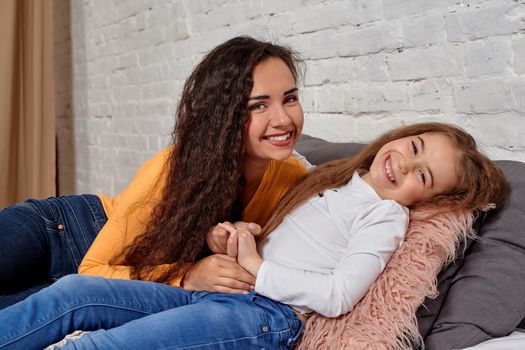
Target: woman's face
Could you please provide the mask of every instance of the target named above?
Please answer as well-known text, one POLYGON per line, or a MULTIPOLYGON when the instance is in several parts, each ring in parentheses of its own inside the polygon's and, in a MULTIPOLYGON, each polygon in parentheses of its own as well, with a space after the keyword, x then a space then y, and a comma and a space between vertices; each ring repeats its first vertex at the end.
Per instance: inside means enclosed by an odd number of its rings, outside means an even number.
POLYGON ((363 176, 364 180, 371 185, 381 198, 394 200, 402 205, 411 206, 440 194, 452 191, 458 184, 458 171, 461 166, 459 159, 459 153, 448 136, 442 133, 430 132, 403 138, 385 144, 379 151, 375 157, 368 173, 363 176))
POLYGON ((288 66, 279 58, 271 57, 258 64, 253 71, 253 88, 249 95, 248 108, 249 114, 245 132, 245 139, 246 161, 256 162, 274 160, 284 160, 290 156, 302 130, 304 119, 302 108, 299 101, 298 91, 295 80, 288 66))

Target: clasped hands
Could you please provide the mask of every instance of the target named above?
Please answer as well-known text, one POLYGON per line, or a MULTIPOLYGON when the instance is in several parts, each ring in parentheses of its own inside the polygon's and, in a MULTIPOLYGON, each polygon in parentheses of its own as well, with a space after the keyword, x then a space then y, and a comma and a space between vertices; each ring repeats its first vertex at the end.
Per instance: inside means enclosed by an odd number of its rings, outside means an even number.
POLYGON ((226 293, 243 293, 254 288, 257 273, 262 261, 256 250, 256 246, 254 237, 261 232, 261 227, 255 223, 237 222, 232 224, 226 221, 211 228, 207 236, 207 242, 210 249, 215 254, 198 261, 185 275, 181 285, 184 289, 226 293))

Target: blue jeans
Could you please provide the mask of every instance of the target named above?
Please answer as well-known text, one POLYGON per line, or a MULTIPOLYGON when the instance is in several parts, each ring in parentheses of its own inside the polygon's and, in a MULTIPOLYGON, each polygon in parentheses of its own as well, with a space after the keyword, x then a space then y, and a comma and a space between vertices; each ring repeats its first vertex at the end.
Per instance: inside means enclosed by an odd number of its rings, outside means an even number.
POLYGON ((291 349, 300 336, 303 324, 290 307, 251 292, 246 294, 227 294, 189 291, 159 283, 131 280, 121 280, 75 275, 70 275, 61 279, 51 286, 0 312, 0 350, 40 349, 61 339, 67 334, 77 329, 93 331, 74 341, 69 341, 63 349, 241 349, 291 349))
POLYGON ((54 197, 43 200, 29 200, 6 208, 0 211, 0 309, 13 304, 44 287, 49 285, 59 278, 68 274, 76 273, 78 266, 100 230, 107 220, 106 216, 99 198, 93 195, 73 195, 75 196, 54 197))

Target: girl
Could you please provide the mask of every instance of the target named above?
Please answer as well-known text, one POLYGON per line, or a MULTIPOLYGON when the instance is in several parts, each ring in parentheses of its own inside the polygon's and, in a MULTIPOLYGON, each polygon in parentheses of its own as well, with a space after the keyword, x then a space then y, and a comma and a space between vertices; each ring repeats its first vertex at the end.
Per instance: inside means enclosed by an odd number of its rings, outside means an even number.
POLYGON ((277 203, 292 184, 307 171, 298 160, 289 157, 302 130, 303 114, 298 98, 296 58, 289 49, 247 37, 236 37, 213 49, 193 71, 185 84, 177 112, 177 121, 173 136, 175 145, 163 150, 142 166, 129 186, 115 198, 88 195, 53 198, 42 201, 31 200, 5 209, 0 213, 0 304, 0 309, 19 300, 66 274, 75 273, 82 258, 81 273, 108 277, 150 279, 177 286, 184 275, 184 288, 228 292, 244 292, 255 282, 254 277, 225 255, 210 255, 205 242, 208 230, 218 222, 242 219, 247 222, 266 223, 277 203))
POLYGON ((192 292, 158 283, 104 279, 81 276, 69 276, 22 302, 0 312, 0 323, 6 325, 0 332, 0 349, 36 349, 58 340, 75 329, 97 330, 66 344, 65 349, 125 349, 183 348, 216 349, 291 348, 300 335, 304 319, 313 311, 329 317, 336 317, 351 310, 382 271, 394 250, 401 244, 407 227, 408 209, 424 205, 440 212, 459 210, 478 210, 489 204, 503 205, 507 192, 506 182, 500 170, 477 150, 474 138, 458 128, 440 123, 427 123, 400 128, 385 134, 355 156, 321 165, 310 173, 284 197, 273 216, 264 229, 258 253, 252 235, 229 224, 220 225, 229 231, 228 250, 246 270, 256 276, 255 291, 243 294, 192 292))

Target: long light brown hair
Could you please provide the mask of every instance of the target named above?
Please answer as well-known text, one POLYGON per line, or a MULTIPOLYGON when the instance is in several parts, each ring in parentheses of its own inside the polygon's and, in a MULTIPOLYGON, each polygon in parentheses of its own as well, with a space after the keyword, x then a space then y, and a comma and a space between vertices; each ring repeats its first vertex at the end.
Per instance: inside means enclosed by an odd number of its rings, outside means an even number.
POLYGON ((174 144, 165 167, 166 184, 162 196, 142 234, 114 258, 114 262, 132 267, 131 277, 135 279, 153 279, 159 282, 165 282, 182 275, 198 260, 208 253, 206 239, 207 231, 219 222, 240 220, 242 216, 241 192, 244 184, 243 169, 245 146, 245 129, 248 113, 248 99, 253 86, 253 70, 258 64, 271 57, 279 58, 287 65, 296 81, 298 77, 298 59, 292 50, 285 47, 243 36, 230 39, 209 52, 195 68, 185 83, 177 112, 176 125, 172 135, 174 144), (151 273, 160 264, 172 264, 160 277, 151 273))
POLYGON ((421 123, 395 129, 384 134, 364 148, 354 156, 325 163, 319 166, 305 176, 280 202, 258 239, 261 239, 278 226, 287 214, 311 197, 325 190, 342 186, 349 182, 354 172, 359 169, 369 170, 376 155, 383 145, 398 139, 430 132, 444 134, 448 136, 459 153, 461 168, 458 184, 451 192, 440 194, 415 206, 431 206, 434 213, 452 212, 458 210, 480 210, 494 203, 498 208, 503 206, 508 195, 508 184, 501 170, 490 160, 479 151, 473 137, 458 127, 443 123, 421 123))

